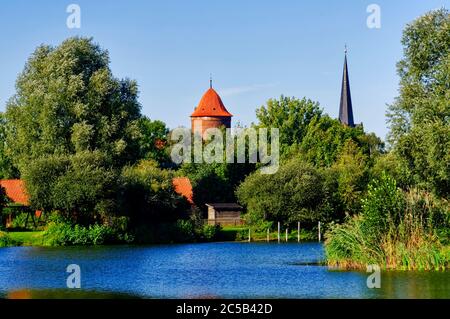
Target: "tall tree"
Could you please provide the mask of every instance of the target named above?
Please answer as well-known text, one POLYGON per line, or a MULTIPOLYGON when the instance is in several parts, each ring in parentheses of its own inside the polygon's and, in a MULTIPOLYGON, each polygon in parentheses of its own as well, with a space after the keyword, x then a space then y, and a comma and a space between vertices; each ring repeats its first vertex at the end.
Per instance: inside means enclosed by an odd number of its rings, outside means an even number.
POLYGON ((6 129, 6 121, 4 113, 0 113, 0 179, 6 179, 15 178, 19 177, 19 173, 17 169, 13 164, 11 159, 7 152, 6 129))
POLYGON ((280 131, 280 147, 282 153, 286 153, 291 147, 300 144, 307 132, 307 128, 310 122, 315 118, 321 118, 322 112, 318 103, 305 98, 300 99, 281 96, 279 100, 275 99, 268 100, 266 105, 256 110, 256 115, 259 121, 258 127, 273 128, 278 128, 280 131))
POLYGON ((141 117, 137 85, 134 81, 117 79, 110 73, 108 52, 102 49, 90 39, 74 37, 67 40, 57 47, 41 46, 32 54, 18 78, 16 86, 16 93, 8 102, 6 112, 6 147, 13 163, 17 165, 25 181, 31 204, 36 208, 47 210, 57 210, 67 216, 74 217, 76 221, 89 222, 98 217, 103 217, 115 211, 116 183, 119 173, 125 165, 134 163, 138 160, 140 151, 139 140, 140 136, 139 121, 141 117))
POLYGON ((126 163, 135 161, 139 150, 137 142, 138 126, 137 122, 140 117, 140 106, 137 100, 138 91, 135 81, 114 79, 109 66, 109 54, 90 39, 74 37, 67 40, 57 47, 41 45, 30 57, 16 83, 16 94, 8 101, 6 110, 7 130, 7 145, 13 161, 22 169, 31 160, 53 154, 71 154, 81 151, 101 150, 114 159, 113 164, 120 166, 126 163))
POLYGON ((395 152, 409 170, 412 177, 412 183, 433 191, 442 196, 448 197, 450 193, 450 61, 450 15, 448 10, 440 9, 428 13, 417 19, 407 26, 404 31, 402 41, 404 49, 404 57, 398 64, 398 73, 400 77, 400 94, 393 105, 389 107, 388 115, 390 124, 390 131, 389 140, 395 152))

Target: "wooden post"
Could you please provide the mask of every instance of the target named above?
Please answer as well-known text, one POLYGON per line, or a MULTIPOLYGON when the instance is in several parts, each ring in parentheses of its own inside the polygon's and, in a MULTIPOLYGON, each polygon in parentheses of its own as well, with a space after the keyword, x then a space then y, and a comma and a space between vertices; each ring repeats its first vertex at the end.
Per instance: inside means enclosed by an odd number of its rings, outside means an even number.
POLYGON ((251 230, 249 227, 248 238, 248 242, 251 242, 251 230))
POLYGON ((278 243, 280 243, 280 222, 278 222, 278 243))
POLYGON ((268 227, 267 232, 267 242, 270 242, 270 230, 268 227))
POLYGON ((288 228, 286 228, 286 242, 288 242, 288 228))
POLYGON ((318 234, 319 242, 321 242, 321 223, 319 220, 318 225, 318 234))
POLYGON ((300 243, 300 222, 298 222, 298 243, 300 243))

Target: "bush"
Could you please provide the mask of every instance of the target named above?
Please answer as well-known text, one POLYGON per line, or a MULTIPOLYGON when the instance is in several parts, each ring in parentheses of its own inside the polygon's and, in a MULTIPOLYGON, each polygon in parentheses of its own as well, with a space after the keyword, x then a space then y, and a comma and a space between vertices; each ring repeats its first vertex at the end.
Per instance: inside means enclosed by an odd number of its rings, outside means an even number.
POLYGON ((175 225, 175 233, 173 237, 177 242, 187 242, 194 241, 196 237, 195 230, 195 226, 193 221, 191 220, 178 220, 175 225))
POLYGON ((297 159, 295 159, 280 167, 277 173, 270 175, 264 175, 256 172, 248 176, 243 183, 239 185, 236 192, 239 202, 246 206, 248 213, 245 220, 251 225, 256 224, 263 220, 270 221, 296 222, 299 221, 316 221, 321 219, 322 206, 325 200, 324 179, 320 171, 309 164, 305 163, 297 159))
POLYGON ((200 239, 204 241, 213 241, 217 238, 218 238, 220 231, 220 225, 204 225, 202 229, 201 228, 201 232, 199 235, 200 239))
POLYGON ((6 247, 13 246, 16 244, 14 240, 10 237, 8 233, 0 231, 0 247, 6 247))
POLYGON ((59 222, 50 222, 47 229, 43 235, 45 245, 52 246, 69 246, 73 245, 77 246, 92 245, 99 245, 117 243, 128 243, 133 241, 133 237, 128 234, 127 233, 109 226, 96 224, 85 227, 78 225, 73 226, 69 223, 59 222))

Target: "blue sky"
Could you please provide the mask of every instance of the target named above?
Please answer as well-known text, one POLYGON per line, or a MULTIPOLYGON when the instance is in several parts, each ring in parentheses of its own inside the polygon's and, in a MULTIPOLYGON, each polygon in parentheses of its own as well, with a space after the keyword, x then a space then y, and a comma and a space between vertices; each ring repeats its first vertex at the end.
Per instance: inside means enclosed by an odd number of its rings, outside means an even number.
POLYGON ((189 126, 189 116, 209 85, 209 74, 213 73, 214 85, 229 111, 235 115, 233 121, 248 125, 256 120, 255 109, 264 104, 266 100, 284 95, 309 98, 318 101, 327 113, 336 118, 338 111, 345 42, 349 48, 349 70, 353 101, 355 122, 363 122, 367 131, 372 131, 384 138, 387 132, 385 120, 386 104, 391 103, 397 94, 398 82, 395 63, 402 57, 401 36, 405 24, 431 9, 450 6, 450 0, 358 0, 348 1, 314 0, 302 1, 226 0, 116 1, 96 0, 46 1, 0 0, 0 27, 3 45, 0 51, 0 110, 4 111, 6 101, 13 95, 16 78, 30 54, 41 43, 56 45, 66 38, 75 35, 90 36, 110 53, 112 71, 116 77, 136 79, 140 87, 140 98, 143 113, 153 119, 163 120, 170 127, 189 126), (71 2, 81 6, 81 29, 68 29, 66 8, 71 2), (366 11, 367 5, 377 3, 381 9, 381 29, 369 29, 365 21, 369 15, 366 11))

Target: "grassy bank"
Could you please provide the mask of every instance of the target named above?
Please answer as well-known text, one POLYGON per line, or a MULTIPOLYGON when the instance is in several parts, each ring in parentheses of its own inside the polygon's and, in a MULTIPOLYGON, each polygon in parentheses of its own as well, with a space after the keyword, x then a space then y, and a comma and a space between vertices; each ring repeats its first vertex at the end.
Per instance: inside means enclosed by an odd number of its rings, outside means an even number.
POLYGON ((370 185, 367 197, 364 201, 361 215, 351 217, 343 224, 333 226, 327 234, 326 247, 327 262, 330 266, 348 269, 365 269, 367 265, 376 264, 383 269, 410 270, 442 270, 450 268, 450 257, 447 232, 441 232, 440 229, 449 229, 449 207, 447 202, 438 200, 429 194, 414 189, 405 193, 398 189, 394 180, 386 176, 382 179, 370 185))
POLYGON ((43 231, 25 231, 23 232, 0 232, 0 247, 21 246, 43 246, 43 231))

